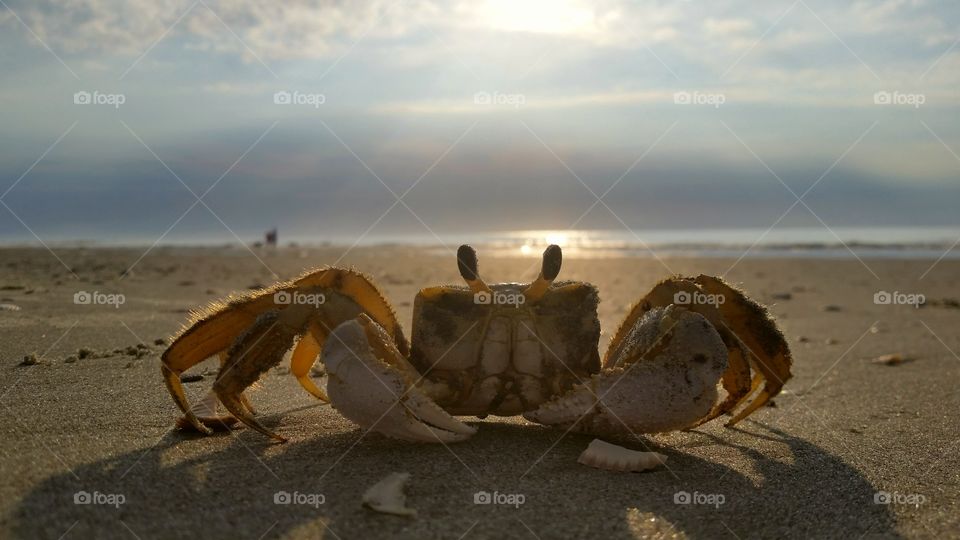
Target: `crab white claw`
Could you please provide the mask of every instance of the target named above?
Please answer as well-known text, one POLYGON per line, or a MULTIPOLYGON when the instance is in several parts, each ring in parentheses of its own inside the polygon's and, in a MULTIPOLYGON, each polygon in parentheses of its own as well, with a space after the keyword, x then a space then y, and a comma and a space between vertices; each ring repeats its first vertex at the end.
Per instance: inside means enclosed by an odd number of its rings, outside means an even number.
POLYGON ((727 367, 727 350, 718 332, 702 315, 673 305, 662 308, 656 308, 647 313, 630 329, 620 353, 611 359, 601 372, 557 398, 524 415, 527 419, 543 424, 570 428, 574 431, 603 435, 617 435, 625 432, 652 433, 684 429, 707 415, 718 400, 718 383, 727 367))
POLYGON ((416 387, 416 383, 421 377, 402 355, 391 346, 389 338, 380 326, 362 314, 359 319, 348 321, 338 326, 326 341, 322 355, 328 376, 327 391, 332 405, 346 417, 366 429, 399 439, 421 442, 458 442, 468 438, 477 431, 449 415, 416 387))

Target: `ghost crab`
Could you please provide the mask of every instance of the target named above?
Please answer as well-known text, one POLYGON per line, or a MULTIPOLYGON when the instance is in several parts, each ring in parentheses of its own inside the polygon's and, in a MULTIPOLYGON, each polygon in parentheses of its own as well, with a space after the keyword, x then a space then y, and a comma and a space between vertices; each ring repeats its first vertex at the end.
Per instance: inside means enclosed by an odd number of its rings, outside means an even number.
POLYGON ((786 340, 764 308, 717 277, 671 277, 659 283, 630 310, 601 360, 597 348, 600 335, 597 288, 585 282, 555 281, 561 267, 561 248, 552 244, 544 253, 539 278, 527 285, 508 283, 488 285, 479 276, 476 252, 466 244, 458 249, 458 268, 467 286, 447 285, 423 288, 415 298, 412 343, 407 342, 394 311, 370 279, 355 270, 332 267, 316 270, 266 289, 216 302, 197 312, 162 356, 162 373, 171 396, 184 414, 178 425, 204 433, 237 420, 278 441, 286 440, 260 423, 243 393, 292 348, 291 372, 308 392, 331 405, 360 426, 395 438, 427 442, 458 442, 471 436, 476 430, 453 416, 524 415, 528 420, 601 436, 662 432, 692 428, 748 403, 726 424, 732 426, 775 397, 790 376, 791 356, 786 340), (222 365, 210 395, 191 409, 180 380, 180 373, 216 354, 222 365), (310 379, 310 370, 319 356, 328 376, 326 392, 310 379), (216 416, 217 399, 233 416, 216 416))

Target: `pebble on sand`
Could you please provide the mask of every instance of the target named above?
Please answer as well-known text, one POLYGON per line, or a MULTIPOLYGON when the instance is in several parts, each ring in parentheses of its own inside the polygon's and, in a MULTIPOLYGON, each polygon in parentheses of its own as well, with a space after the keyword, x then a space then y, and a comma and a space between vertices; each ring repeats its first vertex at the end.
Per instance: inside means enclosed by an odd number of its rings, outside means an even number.
POLYGON ((22 366, 32 366, 41 364, 41 359, 34 353, 30 353, 32 354, 25 355, 22 360, 20 364, 22 366))

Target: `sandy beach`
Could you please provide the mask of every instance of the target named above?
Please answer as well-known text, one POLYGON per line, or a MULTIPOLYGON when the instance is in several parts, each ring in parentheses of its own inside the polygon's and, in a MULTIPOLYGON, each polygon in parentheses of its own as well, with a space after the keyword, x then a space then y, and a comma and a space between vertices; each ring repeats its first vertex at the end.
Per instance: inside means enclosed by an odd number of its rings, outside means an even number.
MULTIPOLYGON (((613 473, 580 466, 575 460, 593 438, 539 426, 518 418, 465 418, 480 431, 470 440, 450 446, 410 444, 367 433, 304 393, 284 363, 270 372, 250 397, 265 423, 291 439, 276 445, 247 428, 204 438, 172 430, 177 413, 158 372, 163 342, 181 326, 189 309, 233 291, 259 287, 322 264, 353 265, 372 275, 393 303, 409 335, 413 297, 421 286, 460 281, 452 254, 397 246, 346 248, 290 248, 252 253, 241 247, 205 248, 158 247, 141 259, 144 249, 70 248, 54 250, 9 247, 0 251, 0 337, 2 426, 0 441, 0 536, 11 538, 747 538, 940 538, 960 535, 960 357, 959 261, 944 260, 930 270, 933 260, 876 260, 669 258, 565 259, 561 277, 594 282, 601 291, 602 350, 632 303, 669 273, 723 275, 772 308, 794 352, 794 377, 772 404, 731 430, 718 420, 692 431, 616 441, 633 449, 650 448, 668 456, 667 467, 644 473, 613 473), (409 472, 408 504, 419 512, 415 519, 383 515, 361 508, 362 492, 391 472, 409 472), (874 302, 880 291, 925 295, 925 307, 874 302), (474 504, 477 492, 521 495, 522 504, 474 504), (313 496, 298 498, 323 504, 276 504, 277 492, 313 496), (909 360, 891 366, 872 359, 897 352, 909 360), (75 304, 75 295, 85 293, 94 301, 75 304)), ((536 274, 538 258, 486 258, 481 250, 481 269, 487 281, 528 281, 536 274)), ((216 367, 210 360, 189 373, 203 376, 185 386, 195 401, 211 386, 216 367)))

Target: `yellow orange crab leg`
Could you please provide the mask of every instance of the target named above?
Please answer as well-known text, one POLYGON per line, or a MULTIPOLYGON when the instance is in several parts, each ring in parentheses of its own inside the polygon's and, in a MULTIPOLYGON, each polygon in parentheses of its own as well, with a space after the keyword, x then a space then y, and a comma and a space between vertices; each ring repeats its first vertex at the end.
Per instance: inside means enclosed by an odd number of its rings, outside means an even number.
POLYGON ((721 379, 728 396, 706 416, 694 425, 698 425, 731 411, 747 401, 761 383, 766 381, 764 388, 755 399, 725 425, 732 426, 755 411, 780 391, 785 381, 791 377, 790 366, 792 361, 788 345, 773 320, 764 308, 733 287, 716 277, 701 275, 695 278, 673 277, 660 282, 634 306, 611 341, 604 359, 604 367, 614 367, 616 359, 621 358, 625 337, 642 316, 652 309, 676 303, 705 317, 719 333, 727 347, 729 366, 721 379), (701 301, 708 298, 714 303, 701 301), (751 383, 751 371, 755 372, 751 383))
POLYGON ((748 351, 751 365, 763 377, 764 387, 750 403, 725 425, 733 426, 767 403, 769 399, 778 394, 787 380, 792 377, 791 370, 792 358, 788 345, 781 332, 765 308, 746 297, 744 293, 716 277, 701 275, 693 280, 706 292, 717 297, 722 296, 725 300, 717 306, 723 318, 725 326, 744 343, 748 351))
POLYGON ((322 348, 327 333, 320 325, 311 324, 307 332, 300 340, 294 351, 291 361, 291 372, 308 392, 327 404, 330 400, 325 391, 318 387, 310 377, 310 372, 322 348))
POLYGON ((229 354, 218 378, 220 401, 240 420, 257 429, 252 408, 242 391, 255 382, 256 376, 248 381, 228 372, 265 370, 275 364, 298 336, 307 333, 295 351, 291 369, 305 389, 318 398, 326 400, 326 394, 309 379, 309 371, 323 343, 327 325, 331 328, 364 312, 381 326, 402 354, 409 354, 409 346, 394 312, 381 293, 366 276, 357 271, 337 268, 322 268, 305 273, 301 277, 244 295, 233 295, 191 313, 190 321, 161 356, 161 374, 174 401, 185 416, 178 424, 206 434, 212 433, 205 421, 192 410, 179 377, 183 372, 206 359, 229 349, 229 354), (291 342, 277 355, 273 348, 263 349, 247 343, 250 354, 238 354, 234 352, 255 328, 270 334, 261 336, 271 342, 292 332, 291 342), (273 330, 266 332, 258 322, 267 313, 283 314, 282 320, 288 320, 279 334, 273 330), (298 305, 296 294, 317 300, 312 304, 298 305))
POLYGON ((262 314, 247 332, 243 334, 229 351, 227 361, 221 370, 214 385, 214 389, 224 406, 239 420, 250 427, 274 439, 283 442, 287 440, 262 425, 244 405, 240 396, 244 390, 257 381, 263 373, 279 363, 285 352, 291 348, 296 337, 302 334, 307 325, 311 310, 309 306, 297 305, 281 311, 272 311, 262 314))

